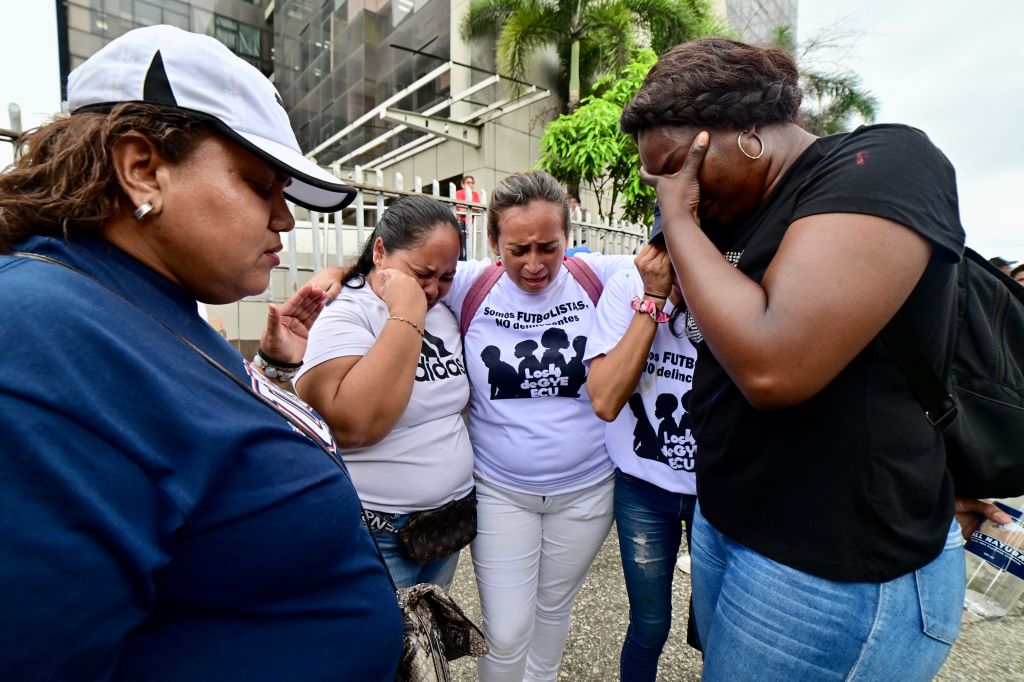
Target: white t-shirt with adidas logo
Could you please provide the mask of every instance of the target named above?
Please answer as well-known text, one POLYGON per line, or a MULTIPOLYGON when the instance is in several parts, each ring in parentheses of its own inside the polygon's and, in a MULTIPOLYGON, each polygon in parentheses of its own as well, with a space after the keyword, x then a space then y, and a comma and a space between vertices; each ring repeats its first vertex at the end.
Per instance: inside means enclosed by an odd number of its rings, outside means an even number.
MULTIPOLYGON (((442 303, 428 310, 423 343, 414 385, 408 406, 391 432, 375 446, 342 450, 342 456, 365 508, 386 512, 403 513, 433 509, 469 493, 473 485, 473 452, 461 413, 469 398, 469 387, 458 324, 450 309, 442 303)), ((367 285, 357 289, 345 287, 334 302, 323 311, 311 330, 303 366, 298 376, 319 364, 338 357, 365 355, 376 341, 387 320, 388 311, 384 302, 367 285)), ((391 391, 391 377, 383 375, 377 390, 391 391)))

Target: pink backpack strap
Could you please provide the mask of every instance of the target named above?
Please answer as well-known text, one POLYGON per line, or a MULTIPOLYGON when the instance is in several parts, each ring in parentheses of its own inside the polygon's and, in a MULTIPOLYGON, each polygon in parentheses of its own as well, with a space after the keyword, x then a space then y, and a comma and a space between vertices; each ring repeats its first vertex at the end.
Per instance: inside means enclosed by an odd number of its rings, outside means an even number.
POLYGON ((460 319, 460 335, 465 335, 475 314, 491 289, 504 273, 503 265, 499 261, 487 267, 474 281, 469 288, 461 310, 460 319))
POLYGON ((603 290, 603 285, 599 278, 592 268, 582 259, 575 256, 564 258, 563 263, 577 282, 587 293, 595 307, 597 304, 603 290))

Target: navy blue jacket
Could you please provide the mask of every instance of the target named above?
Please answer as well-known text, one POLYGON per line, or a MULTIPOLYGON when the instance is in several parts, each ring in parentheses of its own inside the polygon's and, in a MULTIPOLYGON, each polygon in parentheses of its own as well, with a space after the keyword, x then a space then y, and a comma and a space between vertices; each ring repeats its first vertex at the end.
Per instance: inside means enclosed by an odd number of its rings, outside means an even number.
MULTIPOLYGON (((207 363, 142 311, 95 282, 65 268, 23 259, 0 258, 0 467, 0 679, 155 680, 391 680, 401 648, 401 622, 394 595, 359 517, 358 497, 347 479, 316 444, 207 363)), ((18 247, 62 259, 106 282, 209 353, 246 383, 255 384, 238 353, 196 314, 196 303, 180 289, 108 243, 32 238, 18 247)), ((311 410, 307 421, 330 434, 311 410)))

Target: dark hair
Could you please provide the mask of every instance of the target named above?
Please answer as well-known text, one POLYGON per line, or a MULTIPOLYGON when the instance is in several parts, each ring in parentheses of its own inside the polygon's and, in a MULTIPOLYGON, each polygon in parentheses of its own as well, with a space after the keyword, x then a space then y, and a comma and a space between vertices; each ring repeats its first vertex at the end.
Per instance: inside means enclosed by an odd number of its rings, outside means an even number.
POLYGON ((568 200, 564 189, 552 176, 542 171, 534 171, 526 173, 515 173, 501 180, 493 189, 488 203, 488 235, 495 243, 500 233, 500 217, 506 209, 518 206, 525 206, 534 201, 545 201, 561 207, 563 218, 563 233, 568 238, 570 223, 568 200))
POLYGON ((411 195, 399 198, 395 201, 383 212, 377 225, 367 240, 359 257, 343 274, 341 281, 352 288, 360 288, 365 285, 365 278, 373 268, 373 246, 378 237, 382 239, 384 249, 388 252, 413 248, 424 242, 438 224, 448 225, 458 235, 459 224, 453 211, 445 204, 426 196, 411 195))
POLYGON ((667 125, 689 125, 712 128, 729 127, 747 129, 753 125, 797 121, 802 94, 798 82, 798 71, 793 57, 785 50, 759 47, 721 38, 708 38, 691 41, 677 46, 663 55, 650 71, 641 87, 624 109, 619 122, 623 132, 632 135, 649 128, 667 125))
POLYGON ((102 225, 117 214, 126 199, 115 170, 112 149, 121 137, 133 131, 146 135, 162 156, 173 162, 181 161, 191 154, 203 134, 211 129, 211 124, 184 112, 165 110, 148 104, 126 103, 115 107, 108 113, 80 113, 58 118, 25 134, 19 142, 25 152, 18 162, 0 175, 0 252, 8 252, 13 244, 33 235, 71 238, 97 235, 102 225))
POLYGON ((677 338, 681 338, 685 333, 686 308, 682 305, 674 307, 669 319, 668 324, 670 332, 677 338), (684 326, 682 330, 677 329, 677 323, 680 318, 682 318, 684 322, 684 326))

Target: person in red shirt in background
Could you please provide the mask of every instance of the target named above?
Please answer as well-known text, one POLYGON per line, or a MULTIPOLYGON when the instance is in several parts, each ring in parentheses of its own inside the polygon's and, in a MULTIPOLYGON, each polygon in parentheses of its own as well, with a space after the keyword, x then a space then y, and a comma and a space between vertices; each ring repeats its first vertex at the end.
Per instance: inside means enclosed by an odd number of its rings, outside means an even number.
MULTIPOLYGON (((459 201, 471 201, 477 203, 481 202, 480 194, 475 189, 475 178, 471 175, 466 175, 461 182, 461 187, 456 191, 455 198, 459 201)), ((460 253, 459 260, 467 260, 467 255, 466 245, 467 243, 467 225, 470 221, 465 208, 457 206, 455 210, 460 226, 460 253)))

